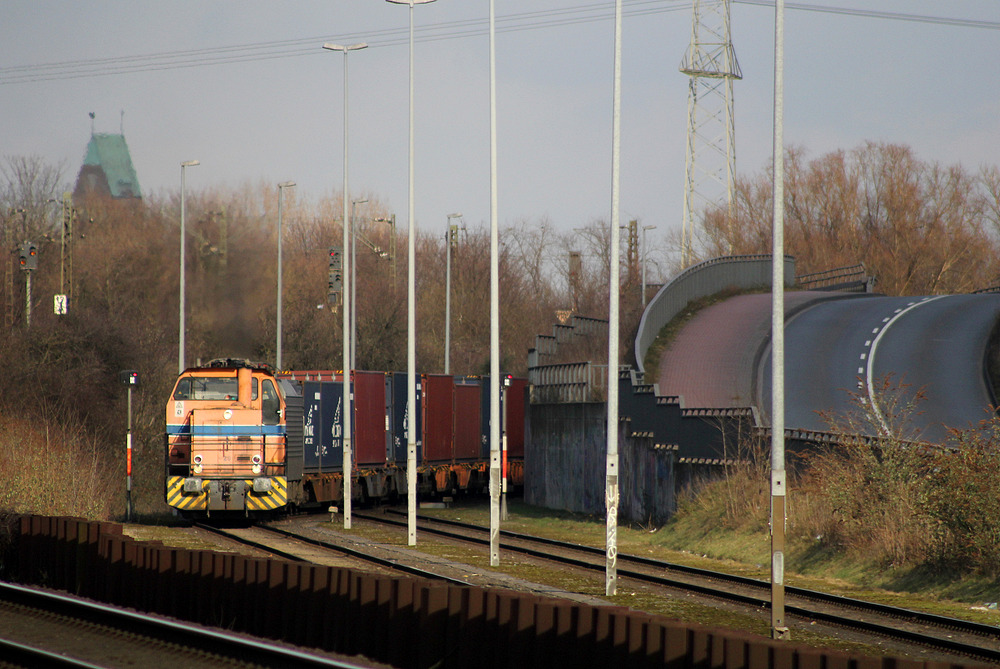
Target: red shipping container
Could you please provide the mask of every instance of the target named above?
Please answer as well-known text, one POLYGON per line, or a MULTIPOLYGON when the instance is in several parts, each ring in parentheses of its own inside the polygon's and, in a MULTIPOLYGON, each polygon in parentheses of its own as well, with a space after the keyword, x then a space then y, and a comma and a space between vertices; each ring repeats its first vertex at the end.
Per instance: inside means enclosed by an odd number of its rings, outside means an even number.
POLYGON ((383 372, 360 371, 354 370, 353 375, 354 408, 353 443, 356 466, 384 465, 386 461, 387 445, 386 393, 385 376, 383 372))
POLYGON ((453 453, 455 461, 472 461, 480 459, 481 445, 481 384, 478 379, 472 384, 466 384, 456 383, 454 387, 455 404, 454 447, 453 453))
POLYGON ((423 379, 422 392, 423 428, 423 451, 425 464, 446 464, 452 462, 452 435, 454 420, 454 384, 452 375, 425 375, 423 379))
POLYGON ((523 459, 524 455, 525 425, 525 419, 527 403, 527 389, 528 381, 524 378, 512 378, 506 393, 506 429, 508 458, 523 459))

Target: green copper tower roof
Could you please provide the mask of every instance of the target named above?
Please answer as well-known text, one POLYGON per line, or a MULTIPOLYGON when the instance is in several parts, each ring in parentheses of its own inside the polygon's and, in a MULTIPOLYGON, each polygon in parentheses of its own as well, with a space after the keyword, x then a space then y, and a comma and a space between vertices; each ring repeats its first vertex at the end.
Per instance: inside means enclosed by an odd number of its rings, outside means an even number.
POLYGON ((78 180, 76 190, 90 192, 97 190, 108 192, 112 198, 120 199, 127 198, 141 198, 141 191, 136 173, 132 163, 127 144, 122 134, 92 134, 78 180))

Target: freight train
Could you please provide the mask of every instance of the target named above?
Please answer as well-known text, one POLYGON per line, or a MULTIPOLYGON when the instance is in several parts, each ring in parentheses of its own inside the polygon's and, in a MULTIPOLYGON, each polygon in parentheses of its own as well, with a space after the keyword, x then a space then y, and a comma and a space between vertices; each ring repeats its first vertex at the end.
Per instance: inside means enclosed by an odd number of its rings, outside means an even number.
MULTIPOLYGON (((220 359, 181 373, 166 404, 165 465, 165 502, 185 517, 234 516, 261 517, 311 506, 322 506, 343 500, 343 377, 338 371, 276 372, 267 365, 234 359, 220 359)), ((464 377, 428 374, 419 376, 416 408, 418 495, 431 496, 483 491, 488 488, 490 452, 489 438, 490 386, 488 377, 464 377)), ((407 405, 407 374, 356 370, 351 373, 352 415, 352 498, 360 501, 393 500, 406 495, 407 405)), ((510 486, 522 486, 527 380, 506 376, 502 385, 502 417, 505 451, 503 476, 510 486)))

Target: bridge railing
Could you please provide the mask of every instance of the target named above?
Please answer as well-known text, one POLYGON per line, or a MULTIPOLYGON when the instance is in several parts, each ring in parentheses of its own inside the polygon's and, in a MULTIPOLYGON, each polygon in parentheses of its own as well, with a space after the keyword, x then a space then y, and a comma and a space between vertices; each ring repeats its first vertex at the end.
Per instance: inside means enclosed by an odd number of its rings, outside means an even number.
MULTIPOLYGON (((690 302, 731 288, 746 289, 771 286, 771 255, 744 255, 714 258, 690 267, 662 287, 652 299, 644 312, 636 335, 634 352, 639 370, 644 373, 644 357, 664 326, 680 313, 690 302)), ((785 255, 783 272, 785 286, 795 285, 795 259, 785 255)))
MULTIPOLYGON (((538 366, 529 368, 528 375, 531 392, 530 403, 570 403, 603 401, 607 397, 608 377, 608 365, 588 362, 573 362, 538 366)), ((622 365, 619 372, 627 372, 630 366, 622 365)))

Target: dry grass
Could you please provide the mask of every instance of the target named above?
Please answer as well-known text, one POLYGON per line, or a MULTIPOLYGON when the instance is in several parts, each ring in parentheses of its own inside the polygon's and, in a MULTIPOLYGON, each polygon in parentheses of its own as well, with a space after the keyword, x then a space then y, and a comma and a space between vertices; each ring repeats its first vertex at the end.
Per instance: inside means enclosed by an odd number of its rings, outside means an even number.
POLYGON ((78 517, 99 520, 109 519, 112 515, 111 491, 120 487, 123 501, 125 493, 124 476, 116 477, 102 461, 97 444, 80 430, 67 427, 54 428, 22 417, 0 416, 0 471, 5 472, 5 485, 0 488, 0 508, 15 513, 78 517))

